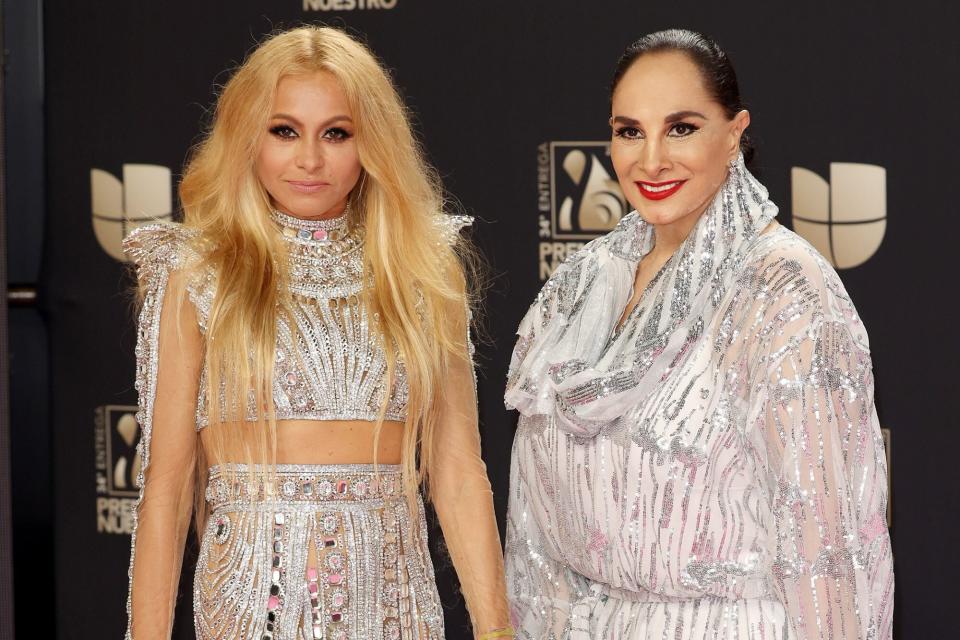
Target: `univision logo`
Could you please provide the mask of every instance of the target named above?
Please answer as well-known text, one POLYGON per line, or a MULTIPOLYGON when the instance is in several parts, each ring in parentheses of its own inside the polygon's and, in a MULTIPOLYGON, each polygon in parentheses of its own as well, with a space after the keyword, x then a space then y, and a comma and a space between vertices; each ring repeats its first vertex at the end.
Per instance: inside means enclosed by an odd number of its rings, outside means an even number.
POLYGON ((830 163, 830 182, 808 169, 797 167, 791 168, 792 198, 792 217, 794 230, 808 241, 838 269, 848 269, 862 264, 872 257, 883 241, 886 227, 886 169, 880 166, 855 163, 830 163))
POLYGON ((92 221, 95 234, 100 245, 110 256, 119 261, 125 261, 121 242, 133 230, 146 224, 172 221, 172 193, 171 170, 165 166, 142 164, 124 164, 122 168, 122 181, 107 171, 95 168, 90 171, 92 221))

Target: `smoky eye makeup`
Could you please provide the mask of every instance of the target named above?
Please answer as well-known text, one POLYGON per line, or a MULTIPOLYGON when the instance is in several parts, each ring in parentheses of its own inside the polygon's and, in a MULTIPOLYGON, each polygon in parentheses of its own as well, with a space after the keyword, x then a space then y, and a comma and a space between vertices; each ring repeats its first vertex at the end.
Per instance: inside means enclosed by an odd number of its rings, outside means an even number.
POLYGON ((296 137, 297 133, 290 125, 284 124, 277 124, 270 127, 269 129, 269 133, 278 138, 285 139, 291 139, 296 137))
POLYGON ((349 139, 354 136, 351 132, 341 127, 331 127, 325 131, 323 137, 335 142, 341 142, 349 139))

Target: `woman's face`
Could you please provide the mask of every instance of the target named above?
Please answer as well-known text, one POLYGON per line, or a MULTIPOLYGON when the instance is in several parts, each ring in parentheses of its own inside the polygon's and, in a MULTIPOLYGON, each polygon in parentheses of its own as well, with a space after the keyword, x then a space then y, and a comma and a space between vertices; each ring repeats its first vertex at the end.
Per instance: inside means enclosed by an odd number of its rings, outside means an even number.
POLYGON ((691 227, 709 204, 727 176, 729 162, 737 157, 741 133, 749 125, 749 113, 743 110, 729 121, 722 107, 708 93, 697 67, 686 54, 674 52, 644 54, 635 61, 622 78, 612 97, 612 135, 611 154, 614 168, 626 197, 645 221, 657 225, 679 224, 691 227))
POLYGON ((284 76, 278 84, 272 110, 257 158, 256 169, 258 177, 270 196, 275 207, 285 213, 301 218, 323 218, 338 215, 346 205, 347 197, 358 181, 362 169, 354 136, 356 128, 345 96, 336 78, 325 71, 308 75, 284 76))

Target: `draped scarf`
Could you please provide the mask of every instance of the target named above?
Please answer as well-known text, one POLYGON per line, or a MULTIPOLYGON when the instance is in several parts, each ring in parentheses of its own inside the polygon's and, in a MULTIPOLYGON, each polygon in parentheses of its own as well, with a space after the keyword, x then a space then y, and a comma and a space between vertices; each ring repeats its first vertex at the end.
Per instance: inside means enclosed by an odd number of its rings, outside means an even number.
POLYGON ((506 404, 526 416, 552 415, 561 430, 583 437, 593 437, 606 425, 641 405, 685 358, 717 312, 744 256, 760 233, 778 213, 765 188, 746 168, 741 154, 731 165, 727 178, 686 239, 646 287, 637 305, 618 329, 617 323, 630 299, 638 263, 655 246, 654 226, 643 221, 635 211, 624 217, 613 231, 591 242, 562 265, 547 282, 518 328, 519 340, 512 356, 505 395, 506 404))

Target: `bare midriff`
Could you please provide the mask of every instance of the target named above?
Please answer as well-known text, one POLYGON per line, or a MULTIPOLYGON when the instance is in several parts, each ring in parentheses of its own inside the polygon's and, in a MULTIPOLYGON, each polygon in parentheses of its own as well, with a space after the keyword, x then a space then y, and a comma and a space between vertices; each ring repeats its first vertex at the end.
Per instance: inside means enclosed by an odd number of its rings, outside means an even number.
MULTIPOLYGON (((358 464, 374 462, 374 422, 361 420, 282 420, 277 423, 277 464, 358 464)), ((404 424, 396 421, 385 421, 380 431, 377 460, 378 464, 400 464, 404 424)), ((246 455, 239 441, 225 451, 224 459, 236 462, 246 462, 246 455)), ((224 427, 212 424, 201 431, 201 441, 206 451, 210 451, 211 430, 224 427)))

